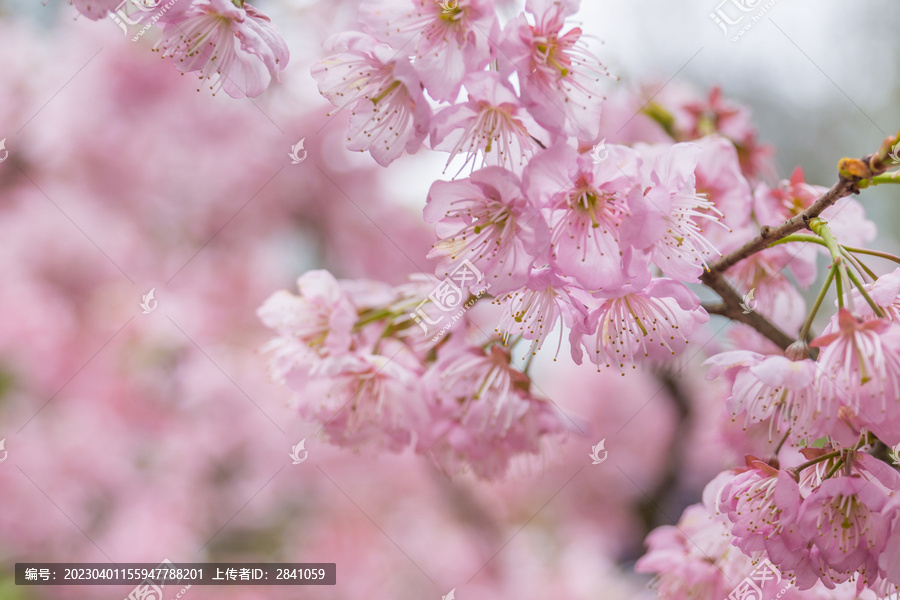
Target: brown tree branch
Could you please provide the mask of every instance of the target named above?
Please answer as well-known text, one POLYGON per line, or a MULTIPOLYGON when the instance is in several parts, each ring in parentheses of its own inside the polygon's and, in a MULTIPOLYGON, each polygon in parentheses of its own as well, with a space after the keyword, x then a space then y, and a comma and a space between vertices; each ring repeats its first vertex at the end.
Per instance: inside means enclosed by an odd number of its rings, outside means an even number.
POLYGON ((762 315, 754 311, 745 313, 740 304, 743 300, 741 296, 728 281, 724 275, 720 274, 716 277, 710 278, 705 284, 716 292, 722 298, 723 303, 705 307, 710 314, 717 314, 750 326, 784 350, 796 340, 787 334, 762 315))
POLYGON ((710 306, 718 314, 749 325, 783 349, 787 348, 795 340, 775 326, 769 320, 755 312, 744 313, 741 307, 742 297, 727 280, 724 273, 739 262, 767 248, 770 244, 798 231, 808 228, 809 220, 819 216, 823 211, 842 198, 854 194, 867 187, 871 178, 888 170, 892 165, 888 160, 893 145, 900 141, 900 131, 897 135, 886 138, 877 152, 858 159, 845 158, 838 162, 839 181, 805 210, 777 226, 763 226, 758 236, 738 249, 722 257, 710 266, 700 279, 702 283, 716 292, 723 299, 723 304, 710 306))

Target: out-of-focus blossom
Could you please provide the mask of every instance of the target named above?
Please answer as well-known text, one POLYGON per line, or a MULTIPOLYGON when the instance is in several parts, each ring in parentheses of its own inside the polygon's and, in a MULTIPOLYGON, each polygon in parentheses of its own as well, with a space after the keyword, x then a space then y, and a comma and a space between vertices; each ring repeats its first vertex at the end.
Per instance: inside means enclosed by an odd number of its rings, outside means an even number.
POLYGON ((191 5, 169 13, 162 37, 154 47, 164 57, 171 56, 177 69, 183 73, 199 70, 199 78, 207 81, 213 93, 222 88, 232 98, 257 97, 267 89, 272 79, 280 82, 280 71, 286 67, 289 59, 289 51, 285 42, 268 17, 249 4, 236 5, 229 0, 192 0, 191 5))
MULTIPOLYGON (((864 285, 870 297, 884 314, 885 318, 895 323, 900 323, 900 267, 891 272, 881 276, 874 282, 864 285)), ((855 307, 860 314, 870 317, 874 317, 874 313, 858 290, 854 289, 855 307)))
POLYGON ((450 343, 443 350, 424 378, 431 395, 431 422, 428 428, 421 431, 417 449, 428 454, 448 473, 456 473, 470 467, 479 477, 494 478, 506 472, 512 458, 523 453, 538 454, 544 437, 568 432, 573 428, 561 413, 547 401, 532 395, 528 377, 511 364, 509 352, 495 345, 486 351, 450 343))
MULTIPOLYGON (((807 183, 802 169, 798 166, 792 174, 790 179, 781 181, 777 187, 771 188, 765 184, 759 184, 754 193, 754 213, 761 225, 775 226, 807 209, 826 192, 827 188, 807 183)), ((859 202, 851 197, 843 197, 821 212, 821 218, 825 219, 836 237, 844 244, 850 246, 863 246, 875 237, 876 227, 874 223, 865 218, 865 210, 859 202)))
POLYGON ((753 309, 764 315, 786 331, 792 333, 798 333, 807 315, 806 303, 796 284, 806 287, 814 280, 816 272, 816 253, 783 245, 779 245, 765 249, 731 267, 727 272, 744 294, 749 294, 753 289, 753 309), (794 275, 793 280, 787 276, 794 275))
POLYGON ((706 96, 701 96, 692 90, 677 86, 665 87, 657 100, 673 117, 674 121, 672 125, 677 132, 681 141, 701 138, 716 132, 729 139, 736 147, 742 169, 747 176, 754 179, 767 178, 773 173, 774 169, 771 163, 773 148, 758 141, 757 129, 752 121, 750 109, 726 98, 721 89, 715 85, 706 96))
POLYGON ((266 350, 274 352, 275 356, 271 362, 273 377, 281 381, 287 373, 305 363, 311 367, 316 359, 345 353, 350 350, 352 330, 357 318, 357 310, 331 274, 326 271, 311 271, 300 277, 297 283, 299 296, 284 290, 274 293, 257 312, 263 324, 277 332, 279 336, 267 345, 266 350))
POLYGON ((92 20, 99 20, 105 18, 111 12, 117 10, 122 3, 122 0, 71 0, 76 9, 83 15, 92 20))
POLYGON ((756 235, 757 231, 751 222, 751 213, 753 202, 752 190, 742 171, 737 151, 733 143, 722 135, 714 134, 695 141, 703 150, 699 157, 695 171, 697 193, 706 196, 716 211, 716 216, 722 215, 718 221, 699 220, 698 223, 704 236, 722 252, 727 252, 735 249, 756 235))
POLYGON ((393 451, 399 451, 410 443, 413 431, 420 427, 426 416, 418 362, 401 345, 395 349, 388 347, 386 355, 362 353, 323 359, 313 371, 315 378, 297 392, 299 413, 308 420, 320 423, 329 440, 338 445, 358 449, 371 445, 393 451))

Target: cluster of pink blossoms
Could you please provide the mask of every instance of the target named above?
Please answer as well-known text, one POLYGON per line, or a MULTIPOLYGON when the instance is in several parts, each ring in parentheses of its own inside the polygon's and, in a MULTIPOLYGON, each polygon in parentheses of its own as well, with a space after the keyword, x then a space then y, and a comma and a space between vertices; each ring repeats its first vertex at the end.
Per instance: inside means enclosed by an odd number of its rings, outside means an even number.
POLYGON ((766 560, 777 569, 777 573, 793 586, 789 599, 806 597, 844 599, 885 597, 895 594, 900 583, 900 502, 896 492, 900 489, 900 476, 894 468, 868 454, 869 446, 840 450, 829 445, 823 448, 805 448, 802 455, 809 460, 794 468, 779 468, 749 455, 746 466, 723 473, 706 487, 703 504, 689 507, 678 526, 660 528, 649 537, 650 552, 637 563, 638 571, 659 573, 661 590, 666 598, 723 597, 732 589, 739 589, 740 578, 751 573, 751 561, 766 560))
MULTIPOLYGON (((900 529, 893 527, 897 506, 883 500, 898 483, 896 472, 862 452, 852 457, 852 476, 821 482, 832 464, 824 460, 798 478, 789 470, 779 470, 748 456, 748 467, 720 474, 705 487, 702 502, 688 507, 677 524, 656 529, 648 537, 649 552, 637 562, 636 571, 656 574, 652 584, 659 597, 667 599, 726 599, 777 598, 781 600, 871 600, 888 595, 896 576, 896 555, 900 529), (846 575, 857 566, 869 573, 856 581, 846 575)), ((825 457, 825 450, 816 450, 810 456, 825 457)))
MULTIPOLYGON (((454 177, 431 185, 423 218, 434 227, 433 276, 415 275, 404 285, 339 280, 320 270, 299 279, 299 294, 279 291, 260 310, 261 319, 279 334, 270 344, 272 375, 296 392, 300 411, 338 445, 356 447, 368 444, 395 451, 412 446, 452 473, 468 469, 483 477, 501 476, 515 456, 539 452, 546 436, 569 433, 575 424, 534 390, 524 365, 513 359, 517 343, 534 355, 551 337, 557 358, 567 336, 573 360, 624 372, 642 362, 660 366, 683 353, 704 331, 710 315, 694 291, 723 255, 738 252, 765 227, 776 227, 814 207, 828 190, 808 183, 800 169, 776 185, 768 148, 758 143, 746 109, 726 101, 716 89, 706 99, 666 90, 645 101, 641 94, 611 97, 613 117, 601 112, 608 76, 577 27, 566 22, 579 8, 575 0, 528 0, 523 13, 503 23, 491 0, 364 0, 359 11, 364 31, 339 34, 327 43, 332 55, 311 69, 324 98, 349 112, 348 149, 368 152, 383 167, 422 148, 449 154, 447 165, 462 164, 454 177)), ((795 585, 794 598, 808 588, 865 591, 884 597, 900 585, 899 476, 887 462, 885 447, 900 443, 900 269, 880 277, 860 260, 876 231, 857 200, 841 197, 807 220, 809 232, 792 234, 742 256, 723 271, 726 280, 765 324, 796 342, 786 350, 746 327, 738 347, 710 357, 710 378, 723 377, 730 391, 725 403, 732 416, 780 441, 771 460, 748 459, 748 467, 719 477, 709 489, 706 507, 689 509, 684 518, 715 517, 716 531, 695 530, 717 550, 701 559, 713 566, 728 553, 743 570, 751 561, 768 560, 795 585), (837 309, 821 336, 810 333, 832 284, 837 288, 837 309), (817 261, 831 258, 822 292, 809 308, 801 292, 817 279, 817 261)), ((695 539, 665 529, 650 537, 651 550, 641 568, 662 573, 665 598, 712 598, 728 591, 721 568, 696 570, 695 539)))
POLYGON ((416 451, 427 455, 450 474, 470 466, 480 477, 496 477, 505 472, 511 459, 519 453, 538 453, 542 436, 568 431, 572 426, 554 405, 535 394, 526 375, 511 364, 510 352, 498 343, 479 344, 474 325, 448 336, 438 345, 412 321, 410 313, 434 284, 430 279, 395 288, 370 281, 338 281, 326 271, 311 271, 298 279, 299 295, 283 291, 273 294, 258 311, 263 322, 280 334, 265 348, 272 353, 271 374, 298 394, 300 415, 320 423, 325 435, 335 444, 357 448, 365 446, 398 451, 415 442, 416 451))
POLYGON ((254 97, 262 94, 273 80, 280 81, 280 71, 286 67, 289 59, 289 51, 283 38, 267 16, 254 7, 239 0, 73 0, 75 7, 86 17, 95 20, 111 17, 129 34, 129 24, 136 39, 143 35, 144 31, 159 22, 163 27, 162 36, 153 48, 164 57, 172 57, 176 69, 183 73, 196 72, 213 93, 223 89, 232 98, 254 97))

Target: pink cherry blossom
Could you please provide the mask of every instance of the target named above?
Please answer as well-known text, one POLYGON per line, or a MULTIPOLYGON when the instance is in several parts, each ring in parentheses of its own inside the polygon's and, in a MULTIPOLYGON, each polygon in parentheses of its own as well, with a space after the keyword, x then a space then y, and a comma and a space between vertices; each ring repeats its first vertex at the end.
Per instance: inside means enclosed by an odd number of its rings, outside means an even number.
POLYGON ((776 469, 761 461, 748 457, 748 469, 737 475, 720 490, 718 509, 727 515, 732 525, 731 533, 735 536, 734 544, 750 556, 755 552, 765 551, 767 545, 781 544, 782 532, 793 525, 800 512, 801 496, 798 484, 788 472, 776 469))
POLYGON ((517 71, 524 101, 538 122, 549 130, 562 131, 592 144, 599 136, 602 93, 601 82, 608 74, 604 66, 587 48, 582 38, 582 29, 575 27, 565 31, 565 20, 579 9, 580 0, 526 0, 526 11, 534 17, 534 25, 530 24, 524 14, 509 22, 504 29, 501 50, 503 57, 509 60, 517 71))
POLYGON ((635 151, 628 147, 613 145, 606 146, 608 157, 598 164, 587 154, 578 154, 575 149, 565 145, 559 145, 542 152, 531 161, 523 174, 523 185, 528 196, 541 207, 550 227, 551 259, 560 271, 576 279, 581 285, 590 290, 615 289, 623 284, 628 276, 623 267, 619 242, 619 228, 628 210, 626 198, 637 180, 638 157, 635 151))
POLYGON ((753 123, 749 109, 725 97, 720 87, 714 86, 705 97, 698 95, 695 91, 684 86, 665 86, 656 100, 672 113, 675 120, 675 127, 683 139, 698 139, 716 132, 729 139, 737 150, 742 170, 750 179, 769 178, 775 172, 772 164, 773 148, 758 141, 757 129, 753 123))
POLYGON ((702 505, 693 505, 686 508, 677 525, 670 525, 657 528, 648 535, 646 541, 649 551, 637 561, 634 569, 639 572, 655 573, 659 578, 655 585, 660 598, 725 598, 730 590, 726 577, 722 571, 722 563, 729 564, 743 556, 740 550, 730 545, 730 536, 726 526, 721 519, 711 518, 709 512, 702 505))
POLYGON ((893 494, 884 507, 883 513, 890 524, 890 529, 885 542, 885 546, 878 563, 882 577, 895 586, 900 586, 900 496, 893 494))
POLYGON ((887 443, 892 445, 900 443, 900 434, 895 426, 889 424, 900 418, 900 326, 881 319, 862 321, 854 316, 846 309, 840 309, 831 322, 830 331, 812 341, 810 346, 823 348, 817 360, 820 368, 819 380, 827 380, 834 385, 821 387, 825 402, 836 402, 845 407, 864 425, 868 426, 887 443))
POLYGON ((713 87, 709 92, 708 96, 688 102, 683 105, 682 110, 693 118, 687 131, 693 137, 700 137, 716 131, 733 140, 740 140, 755 132, 748 109, 726 98, 719 87, 713 87))
POLYGON ((816 277, 816 252, 810 245, 799 249, 785 245, 780 245, 768 248, 740 262, 727 271, 740 290, 747 295, 753 289, 753 309, 771 320, 786 331, 797 334, 807 315, 806 303, 796 284, 806 288, 816 277), (793 281, 788 275, 793 275, 793 281))
POLYGON ((431 144, 434 149, 450 152, 448 164, 459 154, 465 155, 465 162, 460 169, 460 173, 470 162, 475 166, 497 165, 512 170, 521 170, 529 159, 540 147, 536 138, 548 145, 550 135, 534 121, 525 109, 508 80, 494 71, 472 73, 463 80, 469 101, 454 104, 438 111, 432 122, 431 144), (477 160, 481 154, 481 165, 477 160))
POLYGON ((731 396, 727 400, 727 406, 735 420, 742 416, 745 426, 768 421, 770 439, 790 429, 792 439, 797 441, 810 437, 814 439, 830 433, 838 406, 833 397, 824 395, 820 386, 829 382, 817 382, 818 368, 813 360, 792 361, 780 355, 765 356, 742 349, 717 355, 709 359, 706 364, 712 365, 707 377, 715 378, 724 370, 732 370, 731 396))
POLYGON ((420 428, 427 417, 427 409, 423 399, 418 362, 406 348, 387 346, 387 355, 365 354, 346 355, 323 359, 312 372, 315 377, 302 387, 294 390, 303 401, 297 404, 301 415, 308 420, 318 421, 331 442, 341 446, 357 448, 372 445, 396 452, 408 445, 412 438, 412 432, 420 428))
MULTIPOLYGON (((900 267, 893 271, 879 277, 874 283, 864 284, 869 296, 882 310, 886 318, 895 323, 900 323, 900 267)), ((857 289, 853 289, 857 310, 868 316, 875 316, 857 289)))
POLYGON ((818 551, 817 556, 829 569, 831 577, 838 580, 855 575, 863 579, 876 577, 878 558, 885 546, 888 522, 882 512, 888 497, 883 490, 858 476, 844 477, 827 479, 804 500, 798 518, 797 527, 818 551))
POLYGON ((438 242, 427 257, 439 259, 436 274, 443 280, 462 260, 469 260, 484 273, 494 295, 519 288, 525 284, 537 259, 545 257, 548 243, 547 227, 540 214, 523 195, 519 178, 510 172, 498 167, 487 167, 472 174, 471 178, 451 182, 437 181, 431 187, 424 212, 425 221, 434 224, 438 242))
POLYGON ((596 305, 591 307, 584 327, 574 327, 570 336, 573 359, 580 365, 582 358, 582 346, 587 350, 589 360, 598 366, 605 365, 609 368, 611 360, 619 369, 643 359, 660 360, 679 354, 685 350, 691 334, 697 326, 707 321, 709 316, 700 306, 699 298, 681 283, 666 278, 655 278, 642 288, 628 286, 607 294, 597 293, 596 305))
POLYGON ((518 391, 528 388, 529 381, 526 375, 511 365, 509 351, 493 344, 488 351, 458 343, 444 347, 425 379, 436 396, 454 404, 464 405, 466 409, 462 417, 463 425, 475 419, 477 428, 492 426, 498 419, 502 430, 509 427, 516 416, 516 411, 507 405, 515 399, 518 391), (469 414, 468 409, 476 405, 487 405, 491 410, 469 414))
POLYGON ((642 178, 628 195, 629 214, 621 229, 621 243, 650 252, 653 261, 667 276, 684 281, 696 281, 709 261, 721 254, 704 235, 700 222, 718 222, 720 214, 710 200, 697 193, 695 171, 702 149, 699 145, 687 143, 664 147, 644 148, 644 154, 649 159, 641 168, 642 178))
POLYGON ((443 470, 452 474, 471 469, 482 478, 495 478, 506 472, 513 457, 523 454, 535 454, 541 451, 540 441, 546 436, 567 433, 573 426, 552 404, 531 394, 529 378, 512 365, 509 352, 495 345, 488 350, 457 343, 446 344, 439 353, 438 359, 424 376, 424 382, 432 394, 431 419, 427 428, 420 431, 417 451, 429 454, 443 470))
MULTIPOLYGON (((105 18, 109 13, 117 10, 122 3, 122 0, 71 0, 76 9, 83 15, 92 20, 99 20, 105 18)), ((124 8, 128 9, 127 4, 124 8)))
POLYGON ((645 573, 655 573, 658 578, 655 587, 659 597, 677 599, 717 599, 726 598, 737 582, 750 571, 750 559, 732 544, 729 520, 715 509, 719 491, 735 475, 724 472, 712 480, 704 489, 702 503, 687 506, 677 524, 658 527, 647 536, 648 552, 638 560, 634 570, 645 573))
POLYGON ((403 154, 416 152, 427 134, 432 111, 423 94, 418 76, 407 58, 385 44, 368 35, 360 33, 345 33, 331 37, 325 46, 336 54, 314 65, 311 72, 318 83, 320 93, 337 107, 351 107, 347 146, 350 150, 369 151, 379 165, 387 166, 403 154))
MULTIPOLYGON (((498 329, 506 343, 511 336, 520 335, 525 339, 532 341, 531 348, 532 353, 536 353, 542 346, 547 335, 561 322, 570 327, 583 322, 587 315, 587 309, 577 295, 580 289, 572 285, 571 279, 563 278, 549 267, 533 269, 526 286, 518 290, 510 292, 496 300, 503 306, 503 313, 498 329)), ((560 329, 558 352, 562 343, 563 333, 560 329)))
POLYGON ((239 7, 229 0, 192 0, 190 7, 183 6, 166 17, 169 22, 165 25, 163 36, 153 48, 164 56, 173 56, 177 70, 184 72, 199 71, 199 79, 206 79, 213 94, 221 88, 232 98, 257 97, 268 87, 273 77, 280 82, 280 71, 285 68, 289 59, 289 51, 285 42, 268 17, 247 3, 239 7))
POLYGON ((396 49, 414 55, 413 66, 433 99, 451 101, 455 99, 466 74, 481 70, 492 58, 491 40, 495 40, 500 33, 493 0, 455 0, 443 4, 433 0, 367 0, 360 6, 359 17, 367 32, 396 49))
POLYGON ((716 222, 703 220, 698 223, 704 236, 722 252, 732 251, 756 235, 758 229, 751 224, 751 212, 753 201, 753 194, 749 183, 742 172, 738 153, 733 143, 728 139, 718 134, 713 134, 699 139, 694 142, 702 148, 695 171, 697 192, 707 197, 718 213, 722 215, 721 221, 726 227, 719 226, 716 222))
POLYGON ((278 333, 278 337, 269 342, 265 349, 274 353, 270 366, 273 377, 282 381, 287 373, 299 365, 324 357, 342 354, 350 349, 352 330, 357 318, 357 310, 334 277, 326 270, 309 271, 297 280, 299 296, 284 290, 274 293, 258 310, 257 314, 264 324, 278 333))

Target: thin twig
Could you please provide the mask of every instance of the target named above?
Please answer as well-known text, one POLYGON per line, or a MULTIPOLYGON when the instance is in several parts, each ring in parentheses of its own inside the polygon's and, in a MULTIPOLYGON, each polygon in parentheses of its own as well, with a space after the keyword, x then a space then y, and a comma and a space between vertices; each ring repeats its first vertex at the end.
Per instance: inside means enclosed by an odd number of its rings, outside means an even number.
POLYGON ((750 326, 783 349, 787 348, 794 340, 764 317, 756 312, 745 313, 739 308, 743 298, 726 279, 725 272, 741 261, 763 250, 774 242, 808 227, 809 220, 819 216, 823 211, 841 199, 852 194, 858 194, 875 177, 886 171, 891 165, 888 159, 892 147, 900 138, 899 134, 885 139, 877 152, 858 159, 843 159, 838 163, 839 180, 807 209, 777 226, 764 226, 757 237, 711 264, 701 277, 701 282, 718 294, 724 302, 723 306, 716 305, 717 313, 750 326))

